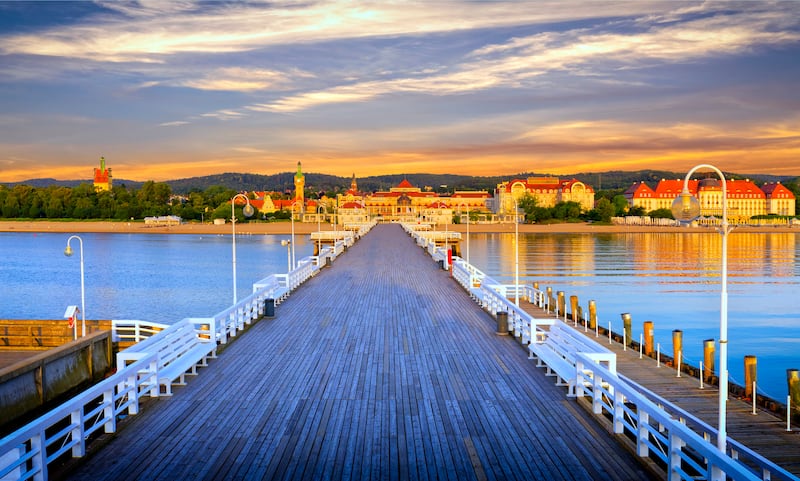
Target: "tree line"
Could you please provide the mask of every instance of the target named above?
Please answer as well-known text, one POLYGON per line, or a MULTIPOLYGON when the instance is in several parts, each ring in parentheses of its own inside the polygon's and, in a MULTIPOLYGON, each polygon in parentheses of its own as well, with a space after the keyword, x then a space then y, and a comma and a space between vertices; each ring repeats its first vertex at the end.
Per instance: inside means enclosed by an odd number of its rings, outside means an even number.
POLYGON ((141 188, 131 188, 124 185, 115 186, 109 191, 96 191, 92 184, 84 183, 72 188, 61 186, 35 187, 21 184, 12 187, 0 186, 0 217, 8 219, 75 219, 82 220, 95 219, 120 221, 155 216, 176 215, 185 220, 199 220, 230 216, 230 200, 237 192, 231 189, 220 186, 209 187, 203 191, 195 190, 190 192, 185 196, 173 196, 171 188, 167 183, 149 181, 142 184, 141 188))

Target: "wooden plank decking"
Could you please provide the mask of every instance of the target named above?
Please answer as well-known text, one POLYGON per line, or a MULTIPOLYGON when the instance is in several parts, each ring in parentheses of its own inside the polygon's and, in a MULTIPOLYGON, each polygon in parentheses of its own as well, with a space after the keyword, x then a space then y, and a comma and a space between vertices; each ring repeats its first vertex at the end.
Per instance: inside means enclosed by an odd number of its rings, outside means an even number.
POLYGON ((171 398, 157 400, 132 419, 114 439, 70 473, 69 479, 106 480, 133 479, 439 479, 447 480, 530 479, 651 479, 651 475, 586 413, 532 363, 511 338, 494 335, 495 323, 396 225, 379 226, 279 306, 274 320, 262 320, 239 338, 171 398))

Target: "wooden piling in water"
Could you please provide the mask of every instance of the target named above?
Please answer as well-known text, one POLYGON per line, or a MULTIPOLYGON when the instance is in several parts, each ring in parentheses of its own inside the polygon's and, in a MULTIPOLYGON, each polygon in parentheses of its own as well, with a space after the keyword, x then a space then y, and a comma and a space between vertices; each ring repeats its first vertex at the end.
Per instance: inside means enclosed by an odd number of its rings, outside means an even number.
POLYGON ((786 370, 789 396, 792 410, 796 411, 800 411, 800 370, 793 368, 786 370))
POLYGON ((577 321, 578 317, 578 296, 576 295, 571 295, 570 297, 571 313, 571 317, 573 321, 577 321))
POLYGON ((652 356, 653 351, 654 347, 654 342, 653 321, 646 321, 643 323, 644 341, 644 354, 648 356, 652 356))
POLYGON ((566 313, 565 291, 559 291, 557 292, 557 296, 558 308, 557 313, 560 317, 565 315, 566 313))
POLYGON ((590 300, 588 304, 589 316, 589 329, 595 329, 597 324, 597 311, 596 304, 595 300, 590 300))
POLYGON ((706 381, 711 381, 714 375, 715 361, 715 339, 707 339, 703 341, 703 371, 701 374, 706 381))
POLYGON ((677 367, 677 363, 682 359, 682 330, 672 330, 673 348, 673 362, 675 367, 677 367))
POLYGON ((751 399, 755 394, 753 391, 753 384, 757 382, 757 357, 753 355, 747 355, 744 357, 745 393, 745 398, 751 399))
POLYGON ((632 342, 632 318, 630 313, 622 313, 621 316, 623 323, 624 332, 626 340, 626 345, 630 346, 632 342))

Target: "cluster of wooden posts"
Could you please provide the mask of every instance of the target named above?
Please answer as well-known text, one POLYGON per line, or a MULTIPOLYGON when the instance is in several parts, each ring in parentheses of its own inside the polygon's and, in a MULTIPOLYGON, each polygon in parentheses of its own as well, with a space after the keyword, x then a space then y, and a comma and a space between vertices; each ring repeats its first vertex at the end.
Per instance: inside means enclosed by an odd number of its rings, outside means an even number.
MULTIPOLYGON (((703 340, 703 359, 697 367, 687 363, 683 354, 683 332, 677 329, 672 331, 672 356, 662 353, 659 344, 654 343, 654 326, 652 321, 643 321, 643 329, 637 341, 632 334, 632 316, 628 313, 620 313, 624 328, 621 333, 613 332, 611 321, 604 327, 598 322, 596 301, 589 300, 586 316, 576 295, 570 295, 569 300, 571 311, 567 312, 566 292, 558 291, 554 294, 551 286, 545 289, 546 302, 553 314, 565 320, 572 320, 575 326, 583 326, 585 331, 594 331, 597 337, 602 336, 607 337, 610 342, 614 341, 623 345, 625 349, 639 351, 641 357, 647 356, 656 360, 659 367, 663 364, 676 370, 676 376, 687 375, 697 378, 701 388, 706 384, 718 386, 718 378, 715 374, 715 339, 703 340)), ((757 356, 747 354, 744 358, 744 386, 731 382, 729 386, 729 395, 752 402, 754 411, 757 407, 768 410, 787 419, 787 427, 791 421, 787 413, 791 412, 793 417, 800 417, 800 369, 787 369, 788 396, 785 403, 757 393, 757 356)), ((539 284, 534 282, 534 290, 539 290, 539 284)))

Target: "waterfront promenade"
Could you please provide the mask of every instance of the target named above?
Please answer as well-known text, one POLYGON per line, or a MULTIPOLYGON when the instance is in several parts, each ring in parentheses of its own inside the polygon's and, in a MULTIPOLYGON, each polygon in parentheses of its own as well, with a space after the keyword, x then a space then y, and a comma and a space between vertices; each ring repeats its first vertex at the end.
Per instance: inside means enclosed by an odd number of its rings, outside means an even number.
POLYGON ((276 317, 256 323, 171 397, 153 400, 104 446, 67 474, 67 479, 115 480, 124 479, 592 479, 651 479, 649 472, 579 406, 538 369, 511 337, 495 336, 495 322, 396 225, 379 225, 327 268, 299 288, 277 308, 276 317))

